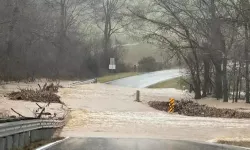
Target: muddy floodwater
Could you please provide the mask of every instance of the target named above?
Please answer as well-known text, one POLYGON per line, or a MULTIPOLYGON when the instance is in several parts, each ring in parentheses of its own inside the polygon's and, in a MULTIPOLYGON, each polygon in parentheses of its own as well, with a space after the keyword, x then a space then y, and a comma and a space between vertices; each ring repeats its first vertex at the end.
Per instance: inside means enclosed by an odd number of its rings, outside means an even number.
MULTIPOLYGON (((191 98, 192 96, 185 92, 173 89, 158 89, 154 90, 148 89, 139 89, 141 92, 141 103, 135 102, 135 96, 136 88, 128 88, 102 84, 91 84, 87 85, 80 85, 69 88, 64 88, 59 91, 59 94, 71 110, 69 120, 62 133, 62 136, 81 137, 130 137, 137 138, 144 137, 155 138, 202 141, 210 141, 214 139, 233 138, 250 138, 250 120, 244 119, 231 119, 211 118, 191 117, 174 114, 169 114, 165 112, 158 111, 148 106, 146 102, 155 100, 158 101, 167 101, 171 96, 177 99, 186 98, 191 98)), ((214 102, 208 99, 208 103, 213 106, 217 106, 221 107, 220 103, 214 102)), ((237 104, 236 108, 244 107, 244 104, 237 104)), ((233 105, 228 104, 228 107, 233 108, 233 105)), ((204 99, 200 102, 204 103, 204 99)))

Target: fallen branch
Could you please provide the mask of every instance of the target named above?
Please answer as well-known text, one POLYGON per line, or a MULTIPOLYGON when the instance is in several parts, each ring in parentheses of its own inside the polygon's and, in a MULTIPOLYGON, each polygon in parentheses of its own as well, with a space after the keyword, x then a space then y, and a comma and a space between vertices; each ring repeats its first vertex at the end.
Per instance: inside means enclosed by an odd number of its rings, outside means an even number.
POLYGON ((49 116, 53 115, 49 112, 42 112, 44 113, 40 114, 42 113, 35 113, 39 115, 38 116, 41 114, 42 117, 43 116, 49 116))
POLYGON ((49 101, 48 104, 44 107, 49 107, 50 103, 49 101))
POLYGON ((44 91, 46 88, 47 87, 47 83, 45 83, 42 90, 44 91))
POLYGON ((11 109, 12 111, 19 115, 19 117, 28 118, 24 116, 19 113, 12 108, 11 109))
POLYGON ((43 108, 39 115, 38 114, 37 118, 40 119, 45 110, 45 108, 43 108))
MULTIPOLYGON (((241 112, 233 109, 219 108, 214 107, 210 107, 206 105, 202 105, 193 101, 183 100, 181 101, 175 101, 174 111, 179 114, 189 116, 207 117, 226 118, 239 118, 237 119, 246 118, 250 118, 250 113, 246 112, 241 112)), ((169 102, 151 101, 147 104, 152 107, 158 110, 164 111, 168 111, 169 109, 169 102)))
POLYGON ((60 97, 53 92, 47 91, 36 90, 28 89, 21 89, 20 91, 16 92, 11 92, 11 93, 7 95, 11 100, 22 100, 34 102, 38 102, 49 103, 47 102, 54 103, 63 103, 60 101, 60 97))
POLYGON ((40 85, 41 84, 38 84, 39 88, 39 90, 43 90, 42 89, 40 85))
POLYGON ((36 104, 40 109, 44 107, 41 107, 37 102, 36 104))

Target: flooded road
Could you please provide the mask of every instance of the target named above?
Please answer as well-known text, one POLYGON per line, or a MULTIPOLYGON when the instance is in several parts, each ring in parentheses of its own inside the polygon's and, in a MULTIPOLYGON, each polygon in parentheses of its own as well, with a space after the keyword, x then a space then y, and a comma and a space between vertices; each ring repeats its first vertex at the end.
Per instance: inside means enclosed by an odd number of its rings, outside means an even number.
POLYGON ((140 75, 130 77, 117 80, 109 82, 108 84, 121 86, 137 88, 144 88, 157 83, 167 80, 172 79, 178 77, 179 77, 182 75, 182 71, 184 70, 178 69, 170 69, 172 70, 156 71, 158 72, 147 73, 140 75))
POLYGON ((92 84, 88 85, 81 85, 70 88, 65 88, 60 90, 60 95, 62 96, 62 100, 71 108, 71 115, 67 124, 62 133, 62 136, 68 137, 106 137, 143 138, 148 138, 169 139, 184 140, 207 141, 214 139, 229 138, 233 138, 237 137, 242 138, 250 138, 250 120, 244 119, 231 119, 211 118, 191 117, 174 114, 169 114, 165 112, 158 111, 146 105, 148 101, 168 101, 169 97, 175 97, 177 100, 187 96, 182 91, 167 89, 149 90, 151 89, 140 89, 142 103, 135 102, 135 96, 136 88, 120 87, 111 85, 99 84, 92 84))

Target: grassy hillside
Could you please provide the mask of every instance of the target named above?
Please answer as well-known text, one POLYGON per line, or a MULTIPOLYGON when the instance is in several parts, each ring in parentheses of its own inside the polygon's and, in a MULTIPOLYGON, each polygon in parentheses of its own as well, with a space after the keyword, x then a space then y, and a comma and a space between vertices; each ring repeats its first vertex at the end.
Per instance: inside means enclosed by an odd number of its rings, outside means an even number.
POLYGON ((126 73, 122 73, 112 74, 105 76, 97 78, 97 81, 101 83, 104 83, 115 80, 128 77, 138 75, 141 73, 133 72, 128 72, 126 73))
POLYGON ((172 88, 181 89, 182 91, 183 87, 184 86, 188 87, 188 85, 184 82, 182 81, 182 77, 178 77, 170 80, 169 80, 158 83, 149 87, 150 88, 172 88))
POLYGON ((127 63, 133 65, 138 63, 138 61, 144 57, 153 56, 158 62, 162 62, 162 59, 160 54, 160 50, 158 49, 154 46, 149 44, 143 43, 139 43, 138 45, 126 46, 127 52, 124 58, 125 63, 127 63))

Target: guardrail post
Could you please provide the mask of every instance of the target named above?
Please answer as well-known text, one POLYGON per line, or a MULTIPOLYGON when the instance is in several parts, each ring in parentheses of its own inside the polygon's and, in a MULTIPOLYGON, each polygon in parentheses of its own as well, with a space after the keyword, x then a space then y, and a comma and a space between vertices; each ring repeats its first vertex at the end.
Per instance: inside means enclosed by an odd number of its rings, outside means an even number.
POLYGON ((7 145, 6 146, 7 150, 12 150, 13 148, 13 137, 14 136, 10 135, 9 136, 8 135, 6 139, 7 141, 7 145))
POLYGON ((31 140, 30 137, 30 132, 28 131, 29 132, 24 132, 24 146, 25 146, 29 145, 31 140))
POLYGON ((20 133, 19 138, 19 148, 23 148, 25 145, 25 133, 20 133))
POLYGON ((58 129, 52 128, 50 130, 50 138, 51 140, 54 136, 57 130, 58 129))
POLYGON ((140 91, 138 89, 136 92, 136 102, 140 102, 140 91))
POLYGON ((41 136, 42 141, 43 140, 47 140, 48 132, 48 130, 46 129, 42 129, 41 136))
POLYGON ((44 140, 48 140, 52 138, 54 131, 53 133, 53 129, 43 129, 43 138, 44 140))
POLYGON ((39 129, 38 132, 38 139, 39 141, 44 139, 44 129, 39 129))
POLYGON ((39 120, 32 122, 27 121, 23 124, 28 124, 27 128, 19 123, 15 125, 15 123, 6 123, 0 124, 4 126, 0 128, 4 128, 6 129, 3 134, 1 131, 0 144, 0 150, 10 150, 23 148, 28 145, 32 142, 37 142, 43 140, 47 140, 53 138, 54 135, 58 128, 62 127, 65 123, 63 121, 45 120, 39 120), (29 126, 34 127, 33 130, 28 128, 29 126))
POLYGON ((39 136, 38 130, 34 130, 30 132, 30 142, 37 142, 38 140, 38 134, 39 136))
POLYGON ((2 138, 4 137, 0 138, 0 148, 1 150, 5 150, 6 148, 6 138, 2 138))
POLYGON ((18 149, 19 147, 19 134, 16 134, 12 137, 14 137, 13 140, 13 149, 18 149))
POLYGON ((40 138, 37 140, 48 140, 52 139, 55 131, 56 130, 52 128, 49 128, 45 129, 40 129, 39 132, 40 132, 39 135, 41 135, 37 138, 40 138))
POLYGON ((35 142, 39 141, 43 139, 43 137, 44 131, 43 133, 44 129, 37 129, 39 130, 35 130, 35 142))

